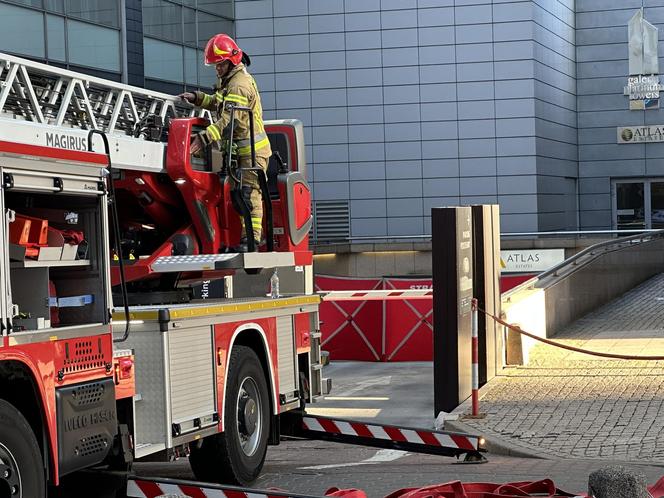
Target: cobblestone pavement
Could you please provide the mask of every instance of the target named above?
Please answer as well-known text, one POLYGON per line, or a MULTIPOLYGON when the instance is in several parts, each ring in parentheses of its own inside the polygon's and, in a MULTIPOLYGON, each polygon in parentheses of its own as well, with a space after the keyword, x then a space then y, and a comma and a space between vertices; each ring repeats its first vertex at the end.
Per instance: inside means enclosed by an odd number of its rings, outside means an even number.
MULTIPOLYGON (((518 447, 529 449, 548 456, 630 460, 664 463, 664 361, 609 360, 571 352, 546 345, 537 345, 532 352, 528 366, 506 369, 504 374, 489 383, 481 399, 481 411, 488 415, 484 420, 463 419, 464 423, 483 433, 489 438, 497 436, 518 447)), ((635 355, 664 355, 664 275, 659 275, 576 322, 554 338, 561 342, 590 350, 635 355)))
MULTIPOLYGON (((325 442, 289 441, 269 449, 263 473, 253 487, 262 489, 277 488, 296 493, 321 496, 331 487, 364 489, 370 498, 383 497, 393 491, 406 487, 417 487, 456 480, 467 482, 504 482, 552 478, 558 487, 570 492, 586 492, 588 475, 596 469, 609 465, 609 463, 589 460, 545 460, 491 455, 488 464, 458 464, 454 459, 436 456, 407 454, 395 460, 372 464, 365 461, 387 451, 341 445, 325 442)), ((139 475, 193 479, 186 458, 169 464, 142 463, 135 464, 134 469, 139 475)), ((631 465, 632 469, 644 473, 649 483, 655 483, 664 473, 664 468, 651 465, 631 465)))

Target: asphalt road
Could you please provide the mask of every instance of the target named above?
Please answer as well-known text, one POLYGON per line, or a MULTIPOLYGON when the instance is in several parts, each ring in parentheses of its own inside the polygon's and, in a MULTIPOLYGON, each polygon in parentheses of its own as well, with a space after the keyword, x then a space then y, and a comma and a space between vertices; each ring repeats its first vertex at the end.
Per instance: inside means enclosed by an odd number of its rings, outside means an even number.
MULTIPOLYGON (((559 487, 570 492, 586 492, 589 474, 594 470, 621 462, 590 460, 563 459, 551 460, 508 457, 488 454, 488 464, 462 464, 452 458, 350 446, 320 441, 286 441, 278 446, 269 448, 263 473, 253 487, 260 488, 278 488, 286 491, 314 496, 322 496, 330 487, 363 489, 370 498, 378 498, 405 487, 417 487, 456 480, 468 482, 504 482, 552 478, 559 487)), ((333 393, 327 399, 308 408, 314 414, 425 428, 433 428, 433 375, 431 363, 378 363, 336 362, 325 369, 324 375, 334 378, 333 393)), ((137 463, 133 469, 138 475, 194 479, 186 459, 170 463, 137 463)), ((627 467, 643 472, 650 483, 656 482, 664 473, 664 466, 642 466, 631 463, 627 467)))
MULTIPOLYGON (((363 489, 370 498, 383 497, 396 490, 407 487, 417 487, 456 480, 467 482, 504 482, 552 478, 559 488, 572 492, 586 492, 589 473, 597 469, 620 462, 589 460, 554 460, 530 459, 488 455, 489 461, 483 464, 468 464, 458 463, 452 458, 397 452, 339 445, 327 442, 289 441, 269 449, 263 473, 253 487, 262 489, 277 488, 290 492, 321 497, 330 487, 363 489)), ((136 464, 134 469, 138 475, 193 479, 187 460, 183 459, 169 464, 142 463, 136 464)), ((664 473, 664 467, 628 464, 628 468, 645 473, 649 483, 655 483, 664 473)))

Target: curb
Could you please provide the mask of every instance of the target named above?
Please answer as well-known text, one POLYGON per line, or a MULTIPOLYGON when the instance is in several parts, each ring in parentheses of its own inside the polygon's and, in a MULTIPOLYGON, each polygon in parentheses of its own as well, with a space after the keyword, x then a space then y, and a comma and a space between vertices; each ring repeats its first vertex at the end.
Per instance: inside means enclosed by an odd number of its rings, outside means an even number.
POLYGON ((448 431, 475 434, 479 433, 485 440, 485 447, 488 454, 527 458, 531 458, 547 460, 557 460, 557 458, 539 453, 539 452, 520 446, 494 435, 487 435, 460 420, 445 420, 445 430, 448 431))
MULTIPOLYGON (((508 456, 549 460, 558 460, 559 458, 552 455, 543 454, 534 449, 517 444, 505 438, 492 433, 488 434, 484 434, 477 428, 463 422, 463 416, 470 412, 472 399, 468 398, 450 413, 460 416, 458 420, 445 420, 444 426, 445 430, 474 434, 480 434, 485 440, 485 447, 489 454, 508 456)), ((479 395, 480 399, 490 390, 494 381, 500 377, 496 376, 479 389, 479 395)))

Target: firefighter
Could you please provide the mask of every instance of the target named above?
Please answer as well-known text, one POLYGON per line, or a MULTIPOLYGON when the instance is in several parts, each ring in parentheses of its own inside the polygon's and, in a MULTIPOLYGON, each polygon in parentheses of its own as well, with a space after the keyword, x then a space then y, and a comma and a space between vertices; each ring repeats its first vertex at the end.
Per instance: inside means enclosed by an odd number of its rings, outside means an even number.
MULTIPOLYGON (((255 80, 247 70, 249 59, 232 38, 225 34, 217 34, 209 40, 205 49, 205 65, 215 65, 218 79, 212 96, 201 92, 186 92, 178 96, 198 107, 217 111, 217 120, 194 138, 190 150, 194 155, 211 144, 218 143, 223 147, 228 139, 231 106, 249 107, 253 110, 256 166, 266 172, 270 156, 272 155, 271 146, 263 125, 261 100, 255 80)), ((242 187, 241 194, 250 210, 252 229, 256 246, 260 244, 262 233, 263 206, 257 170, 242 171, 242 187)), ((249 113, 236 110, 234 117, 233 149, 238 160, 238 166, 243 169, 251 167, 251 153, 249 123, 249 113)), ((240 216, 242 229, 240 246, 236 250, 246 252, 248 248, 244 218, 240 216)), ((237 187, 234 175, 230 175, 232 188, 237 187)))

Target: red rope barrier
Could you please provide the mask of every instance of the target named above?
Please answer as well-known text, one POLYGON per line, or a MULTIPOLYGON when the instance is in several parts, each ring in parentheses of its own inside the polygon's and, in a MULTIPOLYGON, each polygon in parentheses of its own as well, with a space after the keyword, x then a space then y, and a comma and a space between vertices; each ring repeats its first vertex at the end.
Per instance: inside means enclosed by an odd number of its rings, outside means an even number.
POLYGON ((534 335, 521 329, 519 326, 512 325, 480 308, 477 309, 497 322, 518 333, 546 344, 571 351, 600 357, 617 359, 630 360, 664 361, 664 356, 647 356, 625 355, 592 351, 564 344, 534 335))

